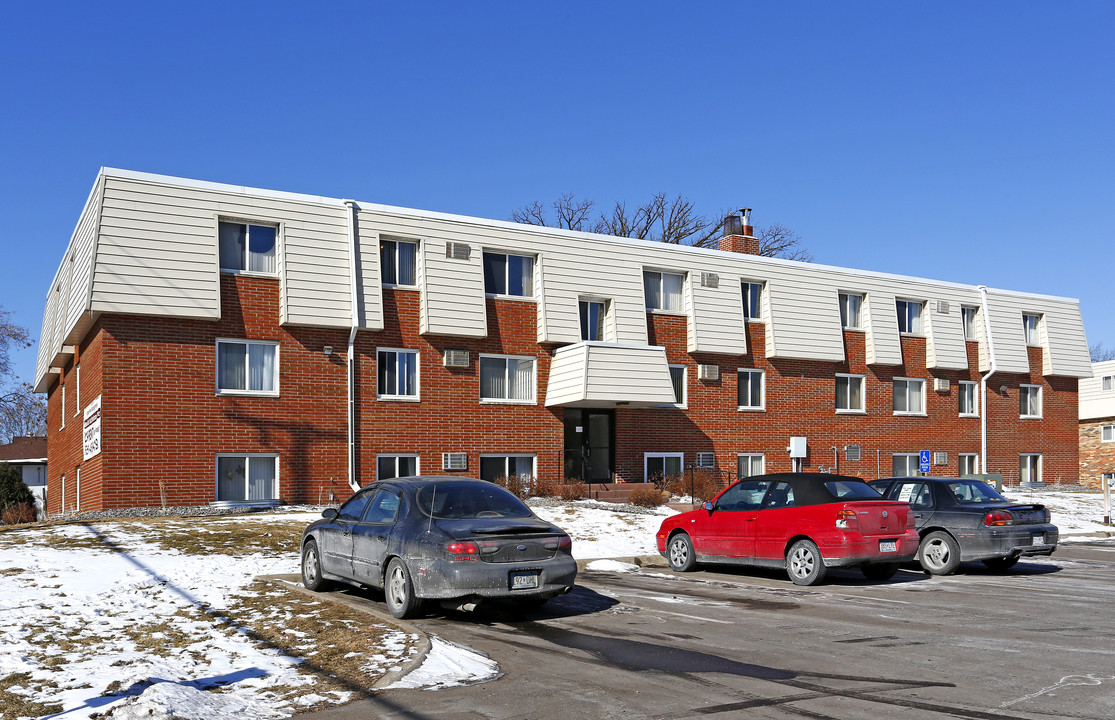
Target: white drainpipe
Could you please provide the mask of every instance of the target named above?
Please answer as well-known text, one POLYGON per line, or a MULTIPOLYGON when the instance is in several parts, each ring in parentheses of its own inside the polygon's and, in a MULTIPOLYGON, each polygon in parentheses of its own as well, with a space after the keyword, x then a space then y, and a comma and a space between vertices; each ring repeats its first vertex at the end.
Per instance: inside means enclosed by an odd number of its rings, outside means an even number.
POLYGON ((355 492, 361 488, 357 479, 356 458, 355 393, 356 382, 355 365, 355 340, 359 324, 357 278, 357 251, 356 214, 355 201, 345 200, 347 212, 350 252, 349 274, 351 303, 351 325, 348 338, 347 356, 347 478, 349 486, 355 492))
POLYGON ((997 362, 990 322, 987 290, 987 286, 981 285, 979 289, 981 297, 984 330, 987 341, 987 350, 990 360, 990 370, 981 377, 981 458, 982 471, 986 475, 988 471, 987 448, 987 381, 997 370, 997 362))

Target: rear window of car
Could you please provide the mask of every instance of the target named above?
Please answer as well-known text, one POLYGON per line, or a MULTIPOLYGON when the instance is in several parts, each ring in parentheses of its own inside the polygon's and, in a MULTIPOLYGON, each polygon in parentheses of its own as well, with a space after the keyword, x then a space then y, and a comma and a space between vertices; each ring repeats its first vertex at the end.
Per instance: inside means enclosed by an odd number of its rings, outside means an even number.
POLYGON ((960 504, 978 504, 988 502, 1005 501, 1005 498, 985 482, 974 480, 963 480, 948 483, 949 490, 960 504))
POLYGON ((850 499, 881 499, 881 494, 871 487, 866 482, 860 481, 840 480, 842 481, 827 481, 823 484, 836 498, 841 500, 850 499))
POLYGON ((511 493, 498 486, 487 483, 438 483, 421 488, 418 492, 416 499, 419 510, 426 515, 438 519, 517 518, 532 516, 530 509, 511 493))

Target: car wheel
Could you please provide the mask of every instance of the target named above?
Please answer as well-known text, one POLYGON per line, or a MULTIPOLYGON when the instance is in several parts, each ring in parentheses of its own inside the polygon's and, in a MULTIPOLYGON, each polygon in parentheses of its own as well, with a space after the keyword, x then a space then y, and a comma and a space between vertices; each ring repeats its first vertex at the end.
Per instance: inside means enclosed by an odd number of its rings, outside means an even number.
POLYGON ((385 599, 389 612, 396 618, 405 619, 415 615, 420 604, 419 599, 415 596, 414 589, 409 570, 401 559, 396 557, 391 560, 388 566, 384 586, 385 599))
POLYGON ((1014 566, 1019 560, 1019 556, 1014 556, 1010 557, 992 558, 984 559, 982 562, 991 570, 1000 572, 1008 570, 1014 566))
POLYGON ((862 566, 861 571, 865 578, 876 581, 883 581, 891 579, 897 572, 899 568, 899 563, 871 563, 862 566))
POLYGON ((955 539, 947 533, 942 531, 935 531, 930 533, 921 541, 918 551, 918 560, 925 571, 933 575, 946 575, 955 571, 960 564, 960 548, 955 539))
POLYGON ((319 591, 325 588, 328 583, 322 577, 320 556, 316 541, 310 538, 303 547, 301 569, 302 581, 305 588, 312 591, 319 591))
POLYGON ((824 578, 826 571, 822 557, 816 544, 809 540, 803 539, 797 541, 791 547, 786 557, 786 569, 790 578, 795 584, 806 586, 816 584, 824 578))
POLYGON ((669 539, 667 547, 667 559, 670 566, 674 571, 685 572, 693 570, 696 565, 695 555, 691 539, 685 532, 679 532, 669 539))

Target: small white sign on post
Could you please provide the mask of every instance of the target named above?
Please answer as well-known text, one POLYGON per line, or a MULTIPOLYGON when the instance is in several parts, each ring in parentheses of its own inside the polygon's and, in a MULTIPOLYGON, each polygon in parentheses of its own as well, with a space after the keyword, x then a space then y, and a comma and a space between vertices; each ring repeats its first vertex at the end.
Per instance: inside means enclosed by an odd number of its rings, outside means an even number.
POLYGON ((83 434, 83 460, 87 461, 101 452, 101 396, 96 396, 86 407, 84 411, 83 434))

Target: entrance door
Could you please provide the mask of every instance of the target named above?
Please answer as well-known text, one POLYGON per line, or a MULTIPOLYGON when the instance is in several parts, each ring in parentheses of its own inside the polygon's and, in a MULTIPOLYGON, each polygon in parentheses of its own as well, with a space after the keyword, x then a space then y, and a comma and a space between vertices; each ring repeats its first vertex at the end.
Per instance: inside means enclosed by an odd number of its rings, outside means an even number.
POLYGON ((565 477, 572 480, 587 482, 611 482, 614 472, 614 411, 582 408, 566 408, 564 419, 565 477))

